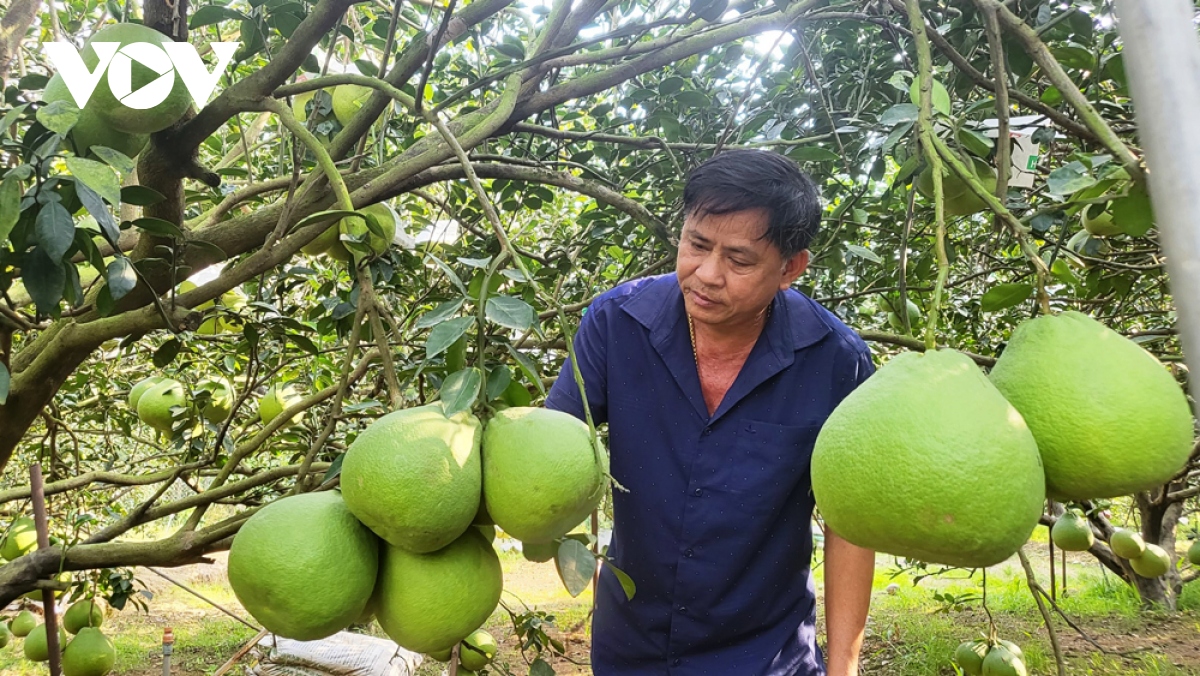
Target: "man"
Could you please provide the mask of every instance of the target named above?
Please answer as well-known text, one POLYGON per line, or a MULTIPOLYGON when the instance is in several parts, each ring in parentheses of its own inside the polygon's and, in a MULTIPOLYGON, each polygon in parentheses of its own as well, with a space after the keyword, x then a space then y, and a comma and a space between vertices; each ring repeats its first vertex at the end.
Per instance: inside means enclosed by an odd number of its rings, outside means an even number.
MULTIPOLYGON (((816 642, 816 604, 811 572, 813 502, 808 464, 819 428, 836 405, 874 370, 867 346, 831 313, 789 287, 806 268, 821 212, 815 186, 790 160, 768 152, 740 150, 720 154, 697 168, 686 180, 683 224, 675 273, 626 283, 596 298, 584 316, 574 344, 594 422, 608 422, 612 475, 627 491, 614 489, 614 536, 607 556, 636 583, 636 596, 628 600, 612 570, 602 569, 593 620, 592 667, 597 676, 699 675, 742 676, 856 676, 872 581, 875 555, 825 531, 825 583, 828 671, 816 642)), ((548 397, 546 406, 583 417, 583 405, 568 362, 548 397)))

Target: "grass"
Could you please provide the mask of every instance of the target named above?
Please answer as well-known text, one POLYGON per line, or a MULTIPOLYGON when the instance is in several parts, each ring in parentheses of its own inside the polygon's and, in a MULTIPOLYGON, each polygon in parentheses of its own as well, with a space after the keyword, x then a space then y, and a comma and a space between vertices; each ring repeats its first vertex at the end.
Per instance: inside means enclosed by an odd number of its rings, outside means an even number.
MULTIPOLYGON (((1186 586, 1179 602, 1179 614, 1142 612, 1135 592, 1085 557, 1070 562, 1066 595, 1059 594, 1059 606, 1103 647, 1126 655, 1103 655, 1057 618, 1054 623, 1067 656, 1069 676, 1200 676, 1200 582, 1186 586)), ((981 576, 969 577, 961 573, 925 579, 916 584, 909 572, 894 576, 894 559, 880 555, 873 585, 872 612, 863 654, 863 673, 873 676, 955 676, 950 657, 958 643, 987 632, 987 618, 977 600, 955 606, 935 598, 935 594, 962 599, 981 593, 981 576), (899 586, 892 594, 886 590, 893 582, 899 586)), ((177 639, 172 661, 175 676, 209 676, 255 633, 186 592, 144 570, 142 578, 155 592, 148 614, 130 609, 110 616, 104 628, 117 645, 118 657, 113 673, 135 676, 160 675, 162 629, 171 626, 177 639)), ((500 554, 507 587, 502 602, 518 614, 532 608, 555 618, 549 633, 564 644, 571 660, 550 660, 559 675, 590 674, 586 666, 590 636, 590 590, 573 599, 565 592, 552 563, 532 564, 513 551, 500 554)), ((1002 637, 1018 643, 1024 651, 1031 674, 1045 676, 1055 674, 1054 658, 1043 623, 1017 563, 1008 562, 988 570, 987 604, 1002 637)), ((221 567, 191 567, 167 573, 237 614, 244 613, 225 581, 221 567)), ((500 607, 484 625, 502 645, 492 676, 510 673, 523 676, 529 671, 513 633, 511 617, 500 607)), ((7 676, 44 675, 46 666, 23 660, 19 638, 0 650, 0 674, 7 676)), ((415 676, 440 676, 445 665, 429 660, 415 676)), ((1048 566, 1035 559, 1044 585, 1048 581, 1048 566)), ((824 569, 815 570, 818 591, 822 588, 824 569)), ((368 632, 381 637, 382 631, 373 623, 368 632)))

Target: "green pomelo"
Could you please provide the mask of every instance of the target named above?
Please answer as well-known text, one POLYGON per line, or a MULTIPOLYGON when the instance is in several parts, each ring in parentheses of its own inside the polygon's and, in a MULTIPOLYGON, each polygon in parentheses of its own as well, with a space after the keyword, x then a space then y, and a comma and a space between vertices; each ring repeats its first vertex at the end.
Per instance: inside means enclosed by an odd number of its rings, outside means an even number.
POLYGON ((335 117, 342 126, 347 126, 373 93, 373 88, 355 84, 344 84, 334 87, 332 98, 332 105, 335 117))
POLYGON ((388 544, 382 558, 379 581, 375 591, 378 622, 387 634, 402 647, 417 652, 430 653, 451 648, 484 623, 497 606, 502 590, 502 574, 500 562, 493 548, 475 528, 468 528, 462 536, 446 547, 431 553, 417 554, 388 544))
POLYGON ((549 561, 555 557, 560 544, 554 541, 543 543, 522 543, 522 554, 524 558, 532 562, 544 562, 549 561))
POLYGON ((139 399, 137 411, 139 418, 148 425, 162 432, 171 433, 175 420, 172 415, 171 409, 176 406, 187 406, 187 395, 184 386, 179 382, 172 379, 164 379, 158 383, 145 390, 139 399))
POLYGON ((1051 538, 1056 546, 1066 551, 1080 552, 1089 550, 1095 542, 1095 538, 1090 526, 1085 518, 1071 511, 1066 511, 1054 524, 1051 530, 1051 538))
MULTIPOLYGON (((362 255, 359 251, 352 251, 341 238, 342 235, 364 242, 370 248, 372 255, 382 255, 390 248, 400 221, 398 214, 386 203, 376 203, 357 210, 375 218, 377 225, 381 227, 382 234, 377 234, 371 230, 363 218, 355 216, 350 216, 340 219, 335 233, 323 253, 343 262, 362 255)), ((329 231, 325 232, 316 241, 329 237, 329 231)))
POLYGON ((486 525, 472 524, 473 527, 479 530, 490 543, 495 541, 497 530, 494 525, 486 525))
POLYGON ((1187 560, 1193 565, 1200 566, 1200 539, 1198 539, 1192 543, 1187 552, 1187 560))
MULTIPOLYGON (((964 216, 979 212, 987 207, 986 203, 970 190, 969 186, 963 181, 943 162, 943 187, 944 211, 947 216, 964 216)), ((984 160, 971 157, 974 174, 989 192, 994 192, 996 184, 996 174, 994 168, 984 160)), ((914 184, 920 194, 929 200, 934 200, 934 191, 932 167, 928 166, 917 177, 914 184)))
POLYGON ((12 561, 34 550, 37 545, 37 538, 36 527, 33 519, 27 516, 21 516, 14 520, 8 530, 3 543, 0 547, 0 553, 7 561, 12 561))
MULTIPOLYGON (((921 318, 919 305, 910 300, 906 300, 906 309, 908 316, 910 329, 916 327, 921 318)), ((897 331, 903 331, 904 327, 903 322, 895 311, 889 311, 887 314, 887 321, 890 327, 897 331)))
MULTIPOLYGON (((24 654, 27 659, 38 662, 48 661, 50 655, 46 625, 42 623, 34 627, 24 639, 23 648, 24 654)), ((67 635, 60 624, 58 630, 58 647, 60 654, 67 642, 67 635)))
POLYGON ((291 384, 277 384, 270 387, 258 403, 258 410, 260 418, 264 425, 269 424, 286 409, 299 402, 301 398, 294 390, 291 384))
POLYGON ((985 640, 973 640, 961 643, 954 652, 954 660, 966 676, 981 676, 983 661, 988 651, 988 646, 985 640))
POLYGON ((116 657, 115 647, 112 641, 97 629, 86 627, 79 631, 78 635, 70 641, 63 653, 62 662, 62 676, 104 676, 112 670, 116 657))
POLYGON ((1110 537, 1109 544, 1114 554, 1122 558, 1129 559, 1133 559, 1142 555, 1146 548, 1146 544, 1140 534, 1126 529, 1116 529, 1110 537))
POLYGON ((1013 655, 1019 659, 1024 660, 1024 653, 1018 645, 1010 641, 1003 639, 997 640, 997 645, 1006 649, 1013 655))
POLYGON ((9 627, 14 636, 21 637, 26 637, 37 625, 37 618, 30 610, 21 610, 18 614, 10 623, 9 627))
POLYGON ((449 661, 452 656, 453 647, 442 650, 432 651, 426 655, 433 660, 444 663, 449 661))
MULTIPOLYGON (((163 64, 167 70, 161 75, 138 61, 132 60, 131 97, 137 96, 142 87, 162 78, 170 78, 174 81, 169 93, 163 101, 148 109, 137 109, 125 105, 111 92, 108 75, 100 80, 85 109, 91 111, 113 130, 134 134, 148 134, 162 130, 174 124, 191 106, 192 100, 185 84, 168 62, 163 64)), ((171 40, 165 34, 141 24, 120 23, 100 29, 88 40, 80 54, 89 71, 96 69, 98 58, 92 46, 95 42, 119 42, 122 50, 135 43, 152 43, 158 46, 171 40)), ((114 60, 124 58, 119 51, 114 60)), ((111 63, 108 72, 113 72, 111 63)))
POLYGON ((1168 553, 1158 545, 1147 543, 1146 548, 1142 555, 1129 561, 1131 568, 1140 576, 1146 578, 1156 578, 1166 574, 1170 567, 1171 562, 1168 553))
POLYGON ((104 617, 102 604, 93 599, 85 599, 72 604, 63 616, 63 625, 66 631, 72 634, 78 634, 84 627, 99 628, 103 623, 104 617))
POLYGON ((326 253, 329 248, 337 241, 339 234, 336 223, 322 232, 314 239, 307 244, 301 247, 301 251, 307 255, 314 256, 326 253))
MULTIPOLYGON (((53 576, 51 579, 63 586, 69 586, 73 581, 73 577, 71 573, 67 571, 63 571, 53 576)), ((22 594, 22 598, 41 603, 44 599, 44 592, 41 588, 22 594)), ((56 591, 56 599, 60 599, 65 593, 65 591, 56 591)), ((51 545, 56 544, 52 538, 51 545)))
POLYGON ((991 380, 1025 419, 1033 433, 1045 466, 1048 496, 1063 502, 1116 497, 1161 486, 1185 464, 1193 444, 1193 419, 1183 391, 1170 374, 1149 352, 1102 324, 1078 312, 1068 311, 1056 316, 1042 316, 1019 325, 991 373, 991 380))
POLYGON ((497 643, 493 636, 486 631, 480 629, 473 632, 462 641, 459 652, 459 660, 462 667, 471 670, 476 671, 489 665, 494 658, 498 649, 497 643))
POLYGON ((813 493, 826 523, 839 535, 858 546, 927 562, 966 567, 995 565, 1012 555, 1028 538, 1039 521, 1044 499, 1044 479, 1035 441, 1018 412, 1000 395, 969 357, 948 349, 929 353, 906 352, 894 358, 841 402, 824 424, 816 440, 811 465, 813 493))
POLYGON ((154 375, 141 380, 132 387, 128 395, 128 404, 131 409, 136 412, 141 396, 151 387, 167 379, 164 376, 154 375))
POLYGON ((1103 211, 1101 205, 1089 205, 1081 211, 1081 219, 1083 228, 1093 236, 1106 237, 1117 235, 1123 232, 1119 227, 1114 224, 1112 212, 1103 205, 1103 211), (1097 212, 1097 216, 1093 217, 1093 212, 1097 212))
POLYGON ((515 407, 499 411, 488 423, 483 434, 483 490, 488 512, 502 530, 525 543, 546 543, 564 535, 581 522, 594 510, 605 493, 608 456, 594 448, 588 426, 571 415, 558 411, 533 407, 515 407))
POLYGON ((467 411, 447 419, 440 404, 436 403, 392 412, 373 422, 349 447, 342 466, 341 486, 347 505, 359 520, 390 544, 418 553, 432 552, 453 543, 471 525, 480 504, 481 474, 480 449, 482 424, 467 411))
POLYGON ((278 635, 297 640, 314 640, 334 634, 353 623, 363 614, 375 586, 379 562, 379 542, 348 510, 340 495, 333 491, 289 496, 271 503, 251 517, 238 532, 231 546, 228 564, 229 582, 240 602, 264 627, 278 635))
POLYGON ((1028 671, 1021 657, 1011 652, 1001 644, 992 647, 983 661, 982 670, 983 676, 1027 676, 1028 671))
MULTIPOLYGON (((69 139, 73 152, 79 157, 89 157, 89 152, 92 146, 104 146, 118 151, 132 158, 137 156, 149 141, 149 136, 145 134, 130 134, 113 129, 89 107, 81 110, 79 117, 69 133, 69 139)), ((55 101, 65 101, 74 106, 75 102, 60 74, 56 73, 48 82, 43 94, 43 101, 48 104, 55 101)))
POLYGON ((215 380, 208 380, 199 384, 200 389, 209 391, 211 395, 209 402, 200 413, 209 422, 216 424, 226 421, 232 412, 234 400, 234 393, 228 384, 215 380))
POLYGON ((4 648, 10 642, 12 635, 7 625, 3 624, 0 624, 0 648, 4 648))
POLYGON ((302 123, 307 121, 308 114, 307 107, 308 102, 312 100, 318 90, 311 90, 292 97, 292 111, 295 118, 302 123))

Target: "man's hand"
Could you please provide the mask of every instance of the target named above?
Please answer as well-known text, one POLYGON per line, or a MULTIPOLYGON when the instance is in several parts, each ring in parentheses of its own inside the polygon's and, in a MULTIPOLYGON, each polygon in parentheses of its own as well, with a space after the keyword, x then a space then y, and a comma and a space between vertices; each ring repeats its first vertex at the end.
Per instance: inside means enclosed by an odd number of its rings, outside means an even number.
POLYGON ((859 657, 864 637, 866 621, 869 609, 874 569, 875 552, 861 548, 844 540, 829 528, 825 528, 825 623, 827 634, 827 676, 858 676, 859 657))

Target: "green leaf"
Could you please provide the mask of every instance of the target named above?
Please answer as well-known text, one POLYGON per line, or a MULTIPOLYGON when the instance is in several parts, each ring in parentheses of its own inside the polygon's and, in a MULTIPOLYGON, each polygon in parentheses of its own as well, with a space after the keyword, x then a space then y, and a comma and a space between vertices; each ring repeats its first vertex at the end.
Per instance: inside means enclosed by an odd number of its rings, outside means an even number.
POLYGON ((628 600, 632 600, 636 592, 636 586, 633 580, 623 571, 612 563, 611 560, 605 559, 604 565, 606 569, 611 570, 618 579, 628 600))
POLYGON ((555 676, 556 673, 552 666, 547 663, 540 656, 531 663, 528 676, 555 676))
POLYGON ((999 285, 988 290, 981 299, 981 308, 983 312, 993 312, 1009 308, 1019 304, 1032 296, 1034 289, 1033 285, 1022 283, 1010 283, 999 285))
POLYGON ((817 146, 801 146, 788 152, 788 156, 794 160, 805 162, 813 162, 836 161, 841 157, 838 154, 828 149, 817 146))
POLYGON ((179 240, 184 239, 184 234, 180 228, 171 222, 162 219, 150 217, 145 217, 132 221, 133 225, 138 228, 157 235, 169 237, 179 240))
POLYGON ((426 359, 432 358, 440 354, 458 339, 475 320, 473 317, 459 317, 442 322, 433 328, 426 343, 426 359))
POLYGON ((665 79, 659 83, 658 89, 660 94, 666 96, 679 92, 685 87, 686 81, 681 77, 673 76, 665 79))
POLYGON ((488 320, 505 327, 516 330, 525 330, 531 327, 536 319, 536 314, 531 306, 523 300, 509 296, 496 296, 487 298, 485 313, 488 320))
POLYGON ((712 100, 702 92, 694 90, 686 90, 678 93, 675 97, 678 102, 686 109, 706 109, 712 106, 712 100))
POLYGON ((7 368, 3 362, 0 362, 0 405, 5 405, 10 388, 10 374, 7 368))
POLYGON ((309 215, 300 220, 296 225, 294 229, 302 228, 314 223, 322 222, 320 223, 331 222, 349 216, 362 216, 358 212, 351 210, 341 210, 336 209, 330 210, 319 211, 309 215))
POLYGON ((1048 178, 1048 189, 1052 194, 1065 196, 1080 190, 1088 188, 1095 184, 1096 180, 1080 162, 1072 162, 1051 172, 1048 178))
POLYGON ((334 458, 322 479, 321 484, 323 485, 340 475, 346 454, 343 452, 334 458))
POLYGON ((162 194, 150 188, 138 185, 122 187, 121 196, 122 201, 128 204, 139 206, 151 206, 167 199, 162 194))
POLYGON ((870 261, 876 263, 883 263, 883 259, 878 255, 868 248, 860 245, 851 244, 847 244, 847 249, 850 254, 870 261))
POLYGON ((444 261, 430 253, 426 253, 426 256, 434 261, 437 266, 443 271, 454 285, 464 297, 470 295, 459 277, 444 261))
MULTIPOLYGON (((951 112, 951 101, 947 90, 938 80, 934 79, 931 93, 932 105, 933 110, 941 113, 946 116, 950 116, 951 112)), ((915 106, 919 107, 920 95, 920 78, 914 78, 909 90, 910 100, 915 106)))
POLYGON ((96 155, 107 164, 117 171, 120 175, 125 176, 131 174, 136 168, 133 160, 128 156, 118 151, 108 147, 99 145, 91 146, 90 152, 96 155))
POLYGON ((505 346, 524 372, 528 380, 535 385, 543 396, 546 396, 546 391, 534 362, 526 355, 511 345, 506 343, 505 346))
POLYGON ((181 342, 177 339, 171 339, 160 346, 155 352, 152 359, 154 365, 160 369, 170 364, 178 354, 182 346, 181 342))
POLYGON ((89 187, 115 207, 119 207, 121 191, 120 180, 113 168, 103 163, 93 160, 77 157, 67 157, 66 162, 67 168, 75 178, 89 187))
POLYGON ((119 300, 134 288, 138 282, 133 265, 127 257, 119 256, 107 265, 107 279, 109 291, 113 301, 119 300))
POLYGON ((460 297, 454 300, 442 303, 432 310, 426 313, 419 318, 416 323, 416 328, 421 329, 428 328, 439 324, 455 315, 464 303, 465 299, 460 297))
POLYGON ((46 254, 52 260, 57 261, 61 259, 71 247, 75 233, 75 226, 70 214, 60 202, 51 202, 42 206, 35 219, 35 231, 38 241, 46 254))
POLYGON ((1153 209, 1149 195, 1141 185, 1135 185, 1126 196, 1112 201, 1111 208, 1113 219, 1113 223, 1125 233, 1135 237, 1143 237, 1154 224, 1154 218, 1153 209))
POLYGON ((50 315, 62 299, 66 274, 58 260, 51 260, 40 245, 25 255, 22 264, 22 278, 27 292, 35 303, 39 314, 50 315))
POLYGON ((288 333, 287 338, 296 345, 306 352, 312 355, 317 355, 319 351, 318 347, 306 336, 296 333, 288 333))
POLYGON ((501 396, 512 381, 512 373, 508 366, 504 365, 500 365, 492 369, 488 375, 485 393, 487 402, 501 396))
POLYGON ((572 597, 576 597, 585 590, 591 582, 597 566, 595 556, 581 543, 573 539, 565 539, 559 548, 556 558, 557 568, 561 579, 568 592, 572 597))
POLYGON ((443 409, 447 417, 453 416, 459 412, 467 410, 476 402, 482 382, 482 374, 479 368, 470 367, 451 374, 444 382, 440 392, 443 409))
POLYGON ((993 141, 989 138, 978 132, 971 129, 964 128, 960 128, 958 135, 958 139, 965 150, 978 157, 985 158, 989 155, 994 145, 993 141))
POLYGON ((893 127, 900 124, 911 122, 915 122, 919 116, 919 110, 918 106, 912 103, 902 103, 894 105, 885 111, 880 118, 880 124, 886 127, 893 127))
POLYGON ((113 218, 109 207, 99 195, 85 184, 76 181, 76 194, 85 208, 93 217, 101 228, 101 232, 107 241, 116 248, 120 235, 119 229, 113 218))
POLYGON ((1078 283, 1078 279, 1066 261, 1060 258, 1055 261, 1050 270, 1052 275, 1061 282, 1073 286, 1078 283))
POLYGON ((38 109, 35 116, 38 122, 51 131, 64 136, 69 132, 79 119, 80 111, 74 104, 68 101, 55 101, 38 109))
POLYGON ((225 20, 246 20, 250 18, 240 12, 218 5, 205 5, 191 13, 189 20, 189 28, 193 29, 218 23, 225 20))
POLYGON ((461 263, 470 267, 481 269, 486 268, 491 261, 493 259, 489 256, 484 258, 478 258, 458 257, 456 260, 461 263))
POLYGON ((0 245, 6 241, 11 231, 20 218, 20 202, 22 197, 23 189, 21 182, 12 176, 6 176, 0 183, 0 245))

